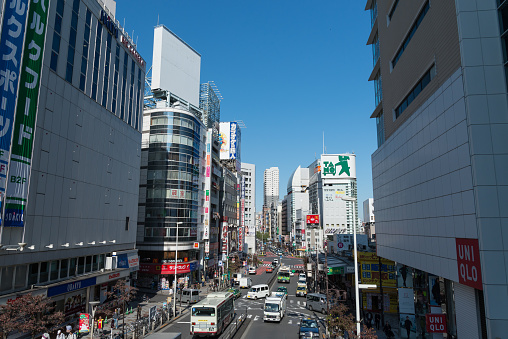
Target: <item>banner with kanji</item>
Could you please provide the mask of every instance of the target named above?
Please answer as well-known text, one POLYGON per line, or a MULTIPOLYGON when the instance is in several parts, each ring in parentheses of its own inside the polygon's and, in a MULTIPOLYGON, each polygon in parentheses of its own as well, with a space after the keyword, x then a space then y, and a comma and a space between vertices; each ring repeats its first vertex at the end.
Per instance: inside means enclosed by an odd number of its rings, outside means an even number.
POLYGON ((24 212, 27 200, 33 147, 33 142, 36 126, 36 119, 41 73, 49 0, 32 0, 30 3, 24 49, 22 61, 19 89, 13 130, 12 147, 9 169, 9 176, 7 186, 6 201, 4 219, 4 226, 24 227, 24 212))
POLYGON ((17 96, 23 46, 28 9, 28 0, 14 0, 10 1, 4 1, 4 17, 1 29, 0 50, 1 57, 0 60, 0 122, 0 212, 4 202, 6 186, 6 180, 10 151, 15 108, 17 96))

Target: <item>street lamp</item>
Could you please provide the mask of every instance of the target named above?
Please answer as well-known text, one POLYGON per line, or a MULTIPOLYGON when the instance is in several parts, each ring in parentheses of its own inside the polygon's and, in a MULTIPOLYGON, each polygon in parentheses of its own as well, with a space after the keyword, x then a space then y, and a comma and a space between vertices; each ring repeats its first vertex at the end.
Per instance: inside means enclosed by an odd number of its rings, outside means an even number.
POLYGON ((358 273, 357 244, 356 231, 356 227, 355 222, 356 224, 355 211, 354 204, 357 199, 352 197, 346 196, 339 197, 344 201, 349 201, 353 203, 353 220, 354 242, 354 257, 355 279, 355 294, 356 318, 356 322, 357 336, 360 336, 361 331, 360 330, 360 317, 359 294, 358 273))
POLYGON ((89 304, 91 305, 92 309, 92 316, 91 329, 89 329, 91 334, 91 339, 93 339, 94 324, 95 310, 97 305, 100 304, 100 301, 90 301, 89 304))
POLYGON ((174 281, 173 298, 173 315, 175 318, 176 314, 176 294, 177 288, 176 290, 177 284, 177 263, 178 243, 178 226, 184 223, 182 222, 177 222, 176 225, 176 238, 175 257, 174 281))

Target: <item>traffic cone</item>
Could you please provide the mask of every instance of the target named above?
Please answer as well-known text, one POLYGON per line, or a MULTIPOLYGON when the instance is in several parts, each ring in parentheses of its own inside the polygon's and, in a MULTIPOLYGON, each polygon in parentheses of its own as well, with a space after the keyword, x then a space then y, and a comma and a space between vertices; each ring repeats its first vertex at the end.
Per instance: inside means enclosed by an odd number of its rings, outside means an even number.
POLYGON ((108 322, 108 320, 107 315, 105 319, 104 318, 104 323, 107 324, 108 322))

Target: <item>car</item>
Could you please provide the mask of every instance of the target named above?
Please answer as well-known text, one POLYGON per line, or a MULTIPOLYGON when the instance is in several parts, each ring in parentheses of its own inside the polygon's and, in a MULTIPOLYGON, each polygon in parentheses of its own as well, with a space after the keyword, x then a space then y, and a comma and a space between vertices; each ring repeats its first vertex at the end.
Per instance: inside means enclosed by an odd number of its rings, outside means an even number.
POLYGON ((250 267, 248 272, 250 275, 254 274, 255 276, 256 272, 256 268, 254 267, 250 267))
POLYGON ((226 292, 230 292, 233 293, 235 299, 240 298, 241 296, 241 291, 237 288, 231 288, 226 292))
POLYGON ((302 285, 304 286, 297 286, 295 295, 298 297, 301 296, 301 297, 305 297, 307 293, 307 289, 306 285, 302 285))
POLYGON ((273 267, 269 266, 266 268, 266 273, 273 273, 273 267))
POLYGON ((279 286, 277 289, 277 292, 284 292, 287 296, 288 294, 287 287, 283 286, 279 286))
POLYGON ((274 260, 273 258, 272 265, 278 265, 279 261, 276 257, 274 260))
POLYGON ((294 270, 292 270, 288 273, 290 273, 290 276, 294 276, 294 270))
POLYGON ((319 326, 316 320, 314 320, 314 319, 307 317, 301 319, 300 323, 299 332, 299 337, 300 339, 309 338, 318 338, 320 337, 319 326))

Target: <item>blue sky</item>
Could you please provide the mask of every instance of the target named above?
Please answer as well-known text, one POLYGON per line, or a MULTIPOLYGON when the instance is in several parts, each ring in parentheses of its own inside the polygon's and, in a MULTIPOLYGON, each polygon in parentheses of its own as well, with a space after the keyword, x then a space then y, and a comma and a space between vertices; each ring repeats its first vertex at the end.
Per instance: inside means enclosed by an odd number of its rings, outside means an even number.
POLYGON ((221 104, 221 121, 243 120, 247 128, 242 131, 242 161, 256 164, 256 210, 262 209, 263 170, 273 166, 280 167, 280 194, 283 199, 289 175, 300 165, 307 166, 322 153, 324 132, 327 153, 356 153, 357 159, 358 205, 372 195, 371 155, 377 147, 375 121, 369 118, 374 108, 374 94, 373 83, 367 81, 373 67, 371 46, 366 45, 370 29, 370 14, 364 10, 365 1, 317 0, 251 0, 181 0, 117 2, 116 17, 125 28, 137 41, 137 49, 150 66, 152 62, 153 29, 158 23, 163 24, 201 54, 201 82, 214 81, 224 98, 221 104))

